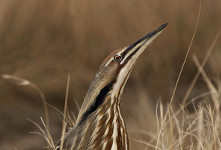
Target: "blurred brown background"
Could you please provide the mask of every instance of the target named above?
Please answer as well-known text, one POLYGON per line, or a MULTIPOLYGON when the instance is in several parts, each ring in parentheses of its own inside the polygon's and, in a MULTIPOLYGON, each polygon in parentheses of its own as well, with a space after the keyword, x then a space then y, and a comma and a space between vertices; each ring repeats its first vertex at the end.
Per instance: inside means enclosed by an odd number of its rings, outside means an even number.
MULTIPOLYGON (((48 103, 63 111, 68 72, 71 76, 69 99, 69 108, 77 115, 78 111, 73 101, 75 98, 80 105, 99 66, 105 57, 114 50, 128 45, 162 24, 168 22, 169 24, 165 31, 148 49, 140 59, 133 72, 125 88, 121 104, 123 113, 129 133, 130 138, 149 140, 144 133, 154 132, 155 123, 155 106, 157 101, 161 98, 165 104, 170 98, 185 54, 190 42, 196 22, 197 15, 199 4, 199 0, 185 0, 180 1, 174 0, 161 1, 157 0, 120 0, 108 0, 104 1, 96 0, 91 1, 69 0, 0 0, 0 74, 7 74, 14 75, 28 80, 36 84, 44 93, 48 103)), ((39 130, 31 123, 26 119, 29 118, 40 124, 40 116, 44 117, 44 112, 41 99, 38 93, 32 88, 28 86, 20 86, 13 82, 0 78, 0 150, 10 150, 14 147, 20 150, 37 150, 42 149, 46 144, 42 138, 29 132, 39 130)), ((213 0, 202 2, 202 11, 199 25, 190 55, 195 54, 201 60, 214 39, 221 26, 221 1, 213 0)), ((175 104, 179 104, 196 72, 196 68, 190 56, 189 57, 179 84, 175 99, 175 104)), ((220 78, 221 66, 221 40, 219 40, 205 68, 211 79, 216 80, 220 78)), ((61 133, 61 123, 60 118, 54 110, 50 108, 50 131, 55 141, 58 140, 61 133)), ((190 96, 190 98, 206 91, 206 87, 200 78, 190 96)), ((145 148, 141 144, 131 140, 131 149, 141 149, 145 148)))

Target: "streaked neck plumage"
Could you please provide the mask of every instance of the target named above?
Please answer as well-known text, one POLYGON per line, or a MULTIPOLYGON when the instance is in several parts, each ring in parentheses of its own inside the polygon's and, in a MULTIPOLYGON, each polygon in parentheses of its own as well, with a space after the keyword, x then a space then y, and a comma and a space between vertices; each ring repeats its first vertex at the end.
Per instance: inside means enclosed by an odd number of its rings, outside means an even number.
POLYGON ((64 150, 128 150, 128 137, 125 125, 121 115, 120 108, 120 100, 124 87, 135 64, 138 58, 143 52, 147 46, 161 33, 167 24, 165 24, 160 27, 129 46, 118 50, 109 55, 103 62, 90 86, 83 103, 76 122, 74 127, 69 131, 68 131, 63 140, 64 140, 64 150))

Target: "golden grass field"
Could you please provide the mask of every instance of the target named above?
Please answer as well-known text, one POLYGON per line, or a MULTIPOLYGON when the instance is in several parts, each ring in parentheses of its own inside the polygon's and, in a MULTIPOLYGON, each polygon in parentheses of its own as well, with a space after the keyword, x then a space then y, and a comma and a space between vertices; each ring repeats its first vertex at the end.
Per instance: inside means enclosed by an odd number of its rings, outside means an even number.
POLYGON ((99 66, 106 56, 114 50, 129 45, 147 33, 164 23, 170 23, 160 37, 155 40, 140 59, 130 77, 124 91, 121 103, 122 112, 129 134, 131 150, 141 150, 146 149, 150 150, 193 149, 217 150, 221 148, 220 136, 221 132, 220 102, 221 52, 221 5, 221 1, 214 0, 202 1, 201 6, 199 0, 176 1, 176 0, 159 1, 135 0, 137 1, 115 0, 100 1, 40 0, 0 0, 0 76, 0 122, 0 150, 7 150, 15 149, 20 150, 35 150, 44 149, 47 145, 46 140, 37 134, 30 134, 30 132, 40 132, 32 121, 36 122, 44 131, 45 129, 40 117, 45 121, 45 110, 42 102, 42 98, 48 102, 49 128, 50 135, 55 143, 61 137, 63 116, 58 111, 63 112, 66 93, 67 80, 70 72, 70 84, 68 96, 68 109, 73 121, 78 112, 78 105, 80 105, 99 66), (189 53, 179 79, 175 93, 173 92, 188 49, 189 53), (198 27, 195 27, 199 18, 198 27))

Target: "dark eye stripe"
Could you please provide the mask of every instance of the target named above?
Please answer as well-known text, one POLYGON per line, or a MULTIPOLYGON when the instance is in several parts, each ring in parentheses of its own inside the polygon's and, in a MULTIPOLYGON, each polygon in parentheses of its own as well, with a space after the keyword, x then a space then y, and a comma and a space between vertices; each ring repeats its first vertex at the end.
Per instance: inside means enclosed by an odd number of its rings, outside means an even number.
POLYGON ((124 58, 125 60, 122 65, 122 67, 126 65, 132 56, 140 49, 142 45, 140 46, 135 50, 134 49, 134 53, 133 51, 127 58, 124 58))

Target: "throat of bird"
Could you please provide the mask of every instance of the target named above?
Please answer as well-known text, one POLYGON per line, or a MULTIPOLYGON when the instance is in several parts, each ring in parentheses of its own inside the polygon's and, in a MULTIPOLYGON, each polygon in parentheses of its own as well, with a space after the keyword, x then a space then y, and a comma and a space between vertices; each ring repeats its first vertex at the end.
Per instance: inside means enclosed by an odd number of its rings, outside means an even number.
POLYGON ((124 72, 124 71, 123 69, 119 76, 117 80, 118 80, 114 86, 113 88, 113 92, 111 93, 112 99, 116 99, 117 104, 120 105, 120 102, 122 94, 124 90, 124 88, 128 79, 130 75, 131 70, 127 71, 129 72, 124 72), (124 77, 122 78, 121 74, 124 74, 124 77), (114 98, 115 97, 117 98, 114 98))

